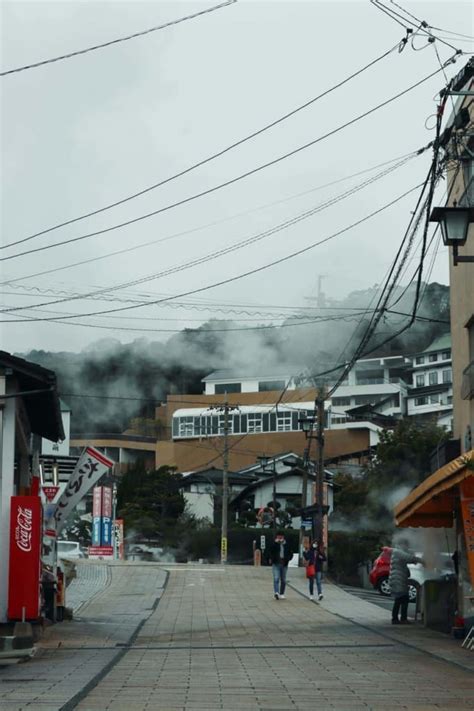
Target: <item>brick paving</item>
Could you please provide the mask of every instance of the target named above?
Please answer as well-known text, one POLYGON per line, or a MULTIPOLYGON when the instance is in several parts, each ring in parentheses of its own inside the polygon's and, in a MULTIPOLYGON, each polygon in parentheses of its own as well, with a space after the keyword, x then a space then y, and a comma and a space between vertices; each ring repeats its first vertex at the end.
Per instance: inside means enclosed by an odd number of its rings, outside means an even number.
MULTIPOLYGON (((99 711, 210 711, 217 709, 232 711, 268 711, 322 709, 389 711, 393 709, 466 709, 474 707, 474 687, 472 671, 423 651, 422 631, 417 631, 419 647, 409 646, 395 636, 414 632, 410 627, 391 632, 386 620, 386 612, 333 586, 326 586, 324 603, 316 606, 298 592, 305 584, 301 571, 291 571, 292 588, 287 591, 287 600, 274 601, 269 568, 202 566, 170 566, 169 581, 157 607, 154 603, 161 593, 165 572, 158 564, 127 564, 108 565, 109 585, 80 609, 80 619, 52 627, 38 654, 31 662, 0 672, 0 710, 19 711, 23 709, 99 711)), ((442 654, 452 641, 442 635, 435 635, 442 654)))
MULTIPOLYGON (((96 677, 98 673, 116 660, 121 653, 121 645, 127 644, 140 623, 148 616, 161 593, 166 579, 166 572, 158 567, 136 564, 120 564, 95 563, 94 568, 101 564, 104 569, 101 574, 92 568, 84 574, 91 582, 89 602, 85 602, 83 587, 79 613, 72 622, 64 622, 48 628, 35 656, 29 662, 11 667, 0 667, 0 711, 21 711, 26 708, 42 711, 58 711, 96 677), (98 581, 108 580, 109 584, 100 590, 98 581)), ((79 578, 81 566, 91 566, 90 561, 78 561, 79 578)))
MULTIPOLYGON (((474 706, 473 678, 469 671, 382 636, 374 629, 357 625, 304 598, 290 588, 286 600, 275 601, 271 593, 270 570, 245 567, 183 569, 171 570, 167 588, 157 608, 142 627, 132 647, 76 707, 82 711, 135 709, 139 711, 246 710, 351 709, 466 709, 474 706)), ((300 572, 290 574, 297 579, 300 572)))

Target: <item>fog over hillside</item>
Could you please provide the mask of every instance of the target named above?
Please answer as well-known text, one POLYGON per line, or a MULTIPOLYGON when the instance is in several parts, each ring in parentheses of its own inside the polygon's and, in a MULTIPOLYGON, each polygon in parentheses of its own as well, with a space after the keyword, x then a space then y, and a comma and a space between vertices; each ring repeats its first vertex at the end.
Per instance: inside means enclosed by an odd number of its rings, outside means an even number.
MULTIPOLYGON (((30 351, 22 356, 57 372, 61 397, 72 409, 72 432, 120 432, 132 417, 153 415, 155 405, 171 393, 198 394, 202 392, 201 378, 216 368, 229 368, 246 370, 287 366, 294 369, 295 364, 313 375, 347 361, 356 347, 377 301, 379 288, 375 285, 371 289, 353 292, 341 301, 330 301, 293 310, 287 308, 288 317, 276 319, 274 327, 259 326, 257 314, 250 323, 236 320, 213 318, 195 329, 186 329, 161 342, 141 338, 125 344, 111 338, 95 341, 78 353, 68 352, 30 351)), ((449 330, 449 290, 447 286, 434 283, 425 286, 417 320, 411 328, 381 348, 376 345, 395 333, 408 323, 413 303, 413 288, 396 293, 392 301, 393 309, 385 313, 373 337, 366 356, 402 354, 408 355, 424 349, 437 336, 449 330)))

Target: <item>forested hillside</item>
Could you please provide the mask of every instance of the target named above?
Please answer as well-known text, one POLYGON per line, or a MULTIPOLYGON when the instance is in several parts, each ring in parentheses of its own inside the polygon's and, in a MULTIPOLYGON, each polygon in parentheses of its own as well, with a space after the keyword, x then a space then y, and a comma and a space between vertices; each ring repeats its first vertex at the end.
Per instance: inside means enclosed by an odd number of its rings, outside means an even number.
MULTIPOLYGON (((153 415, 154 405, 171 393, 202 393, 201 378, 214 369, 227 367, 251 369, 264 364, 270 369, 273 365, 305 366, 315 373, 347 359, 352 353, 376 303, 377 289, 376 284, 372 289, 354 292, 341 301, 331 300, 324 306, 296 310, 284 323, 272 328, 238 330, 241 324, 228 320, 211 319, 196 329, 186 329, 164 342, 138 339, 126 344, 114 339, 99 340, 78 353, 66 352, 31 351, 22 355, 28 359, 56 371, 61 395, 73 411, 72 426, 73 432, 120 432, 132 417, 153 415)), ((413 290, 401 291, 393 298, 391 311, 385 313, 380 325, 371 342, 369 355, 411 354, 426 348, 432 340, 449 329, 449 287, 433 283, 424 287, 421 305, 414 325, 381 348, 376 345, 398 331, 409 321, 413 303, 413 290)))

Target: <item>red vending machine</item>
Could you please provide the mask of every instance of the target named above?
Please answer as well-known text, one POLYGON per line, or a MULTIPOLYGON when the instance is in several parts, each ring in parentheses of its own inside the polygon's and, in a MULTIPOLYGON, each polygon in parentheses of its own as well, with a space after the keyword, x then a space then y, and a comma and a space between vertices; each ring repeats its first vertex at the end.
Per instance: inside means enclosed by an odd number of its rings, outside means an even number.
POLYGON ((8 615, 9 620, 38 620, 41 610, 40 593, 42 529, 42 504, 39 496, 13 496, 11 500, 9 576, 8 615))

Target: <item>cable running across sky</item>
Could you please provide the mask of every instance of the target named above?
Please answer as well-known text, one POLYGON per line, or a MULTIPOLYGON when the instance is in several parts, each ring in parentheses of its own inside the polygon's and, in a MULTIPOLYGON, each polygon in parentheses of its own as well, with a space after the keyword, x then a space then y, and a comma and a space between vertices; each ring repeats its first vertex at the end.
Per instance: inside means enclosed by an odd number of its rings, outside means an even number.
POLYGON ((168 22, 163 24, 140 31, 132 34, 83 49, 75 51, 52 58, 6 70, 0 72, 1 77, 18 73, 82 55, 95 51, 153 33, 158 31, 204 15, 234 4, 238 1, 236 0, 227 0, 226 2, 168 22))
POLYGON ((177 207, 236 183, 254 174, 274 165, 307 149, 336 134, 370 115, 410 92, 441 72, 442 68, 437 69, 395 95, 330 131, 297 148, 274 159, 258 166, 229 180, 159 209, 140 216, 106 228, 68 239, 52 244, 17 253, 0 259, 1 262, 66 245, 114 231, 136 223, 177 207))
POLYGON ((398 43, 364 66, 318 95, 310 99, 276 119, 244 137, 234 142, 223 149, 191 165, 179 172, 126 197, 97 209, 60 223, 31 235, 0 247, 3 249, 23 243, 50 232, 98 214, 128 202, 169 183, 222 156, 248 141, 258 136, 312 105, 361 74, 394 52, 398 45, 398 43))

